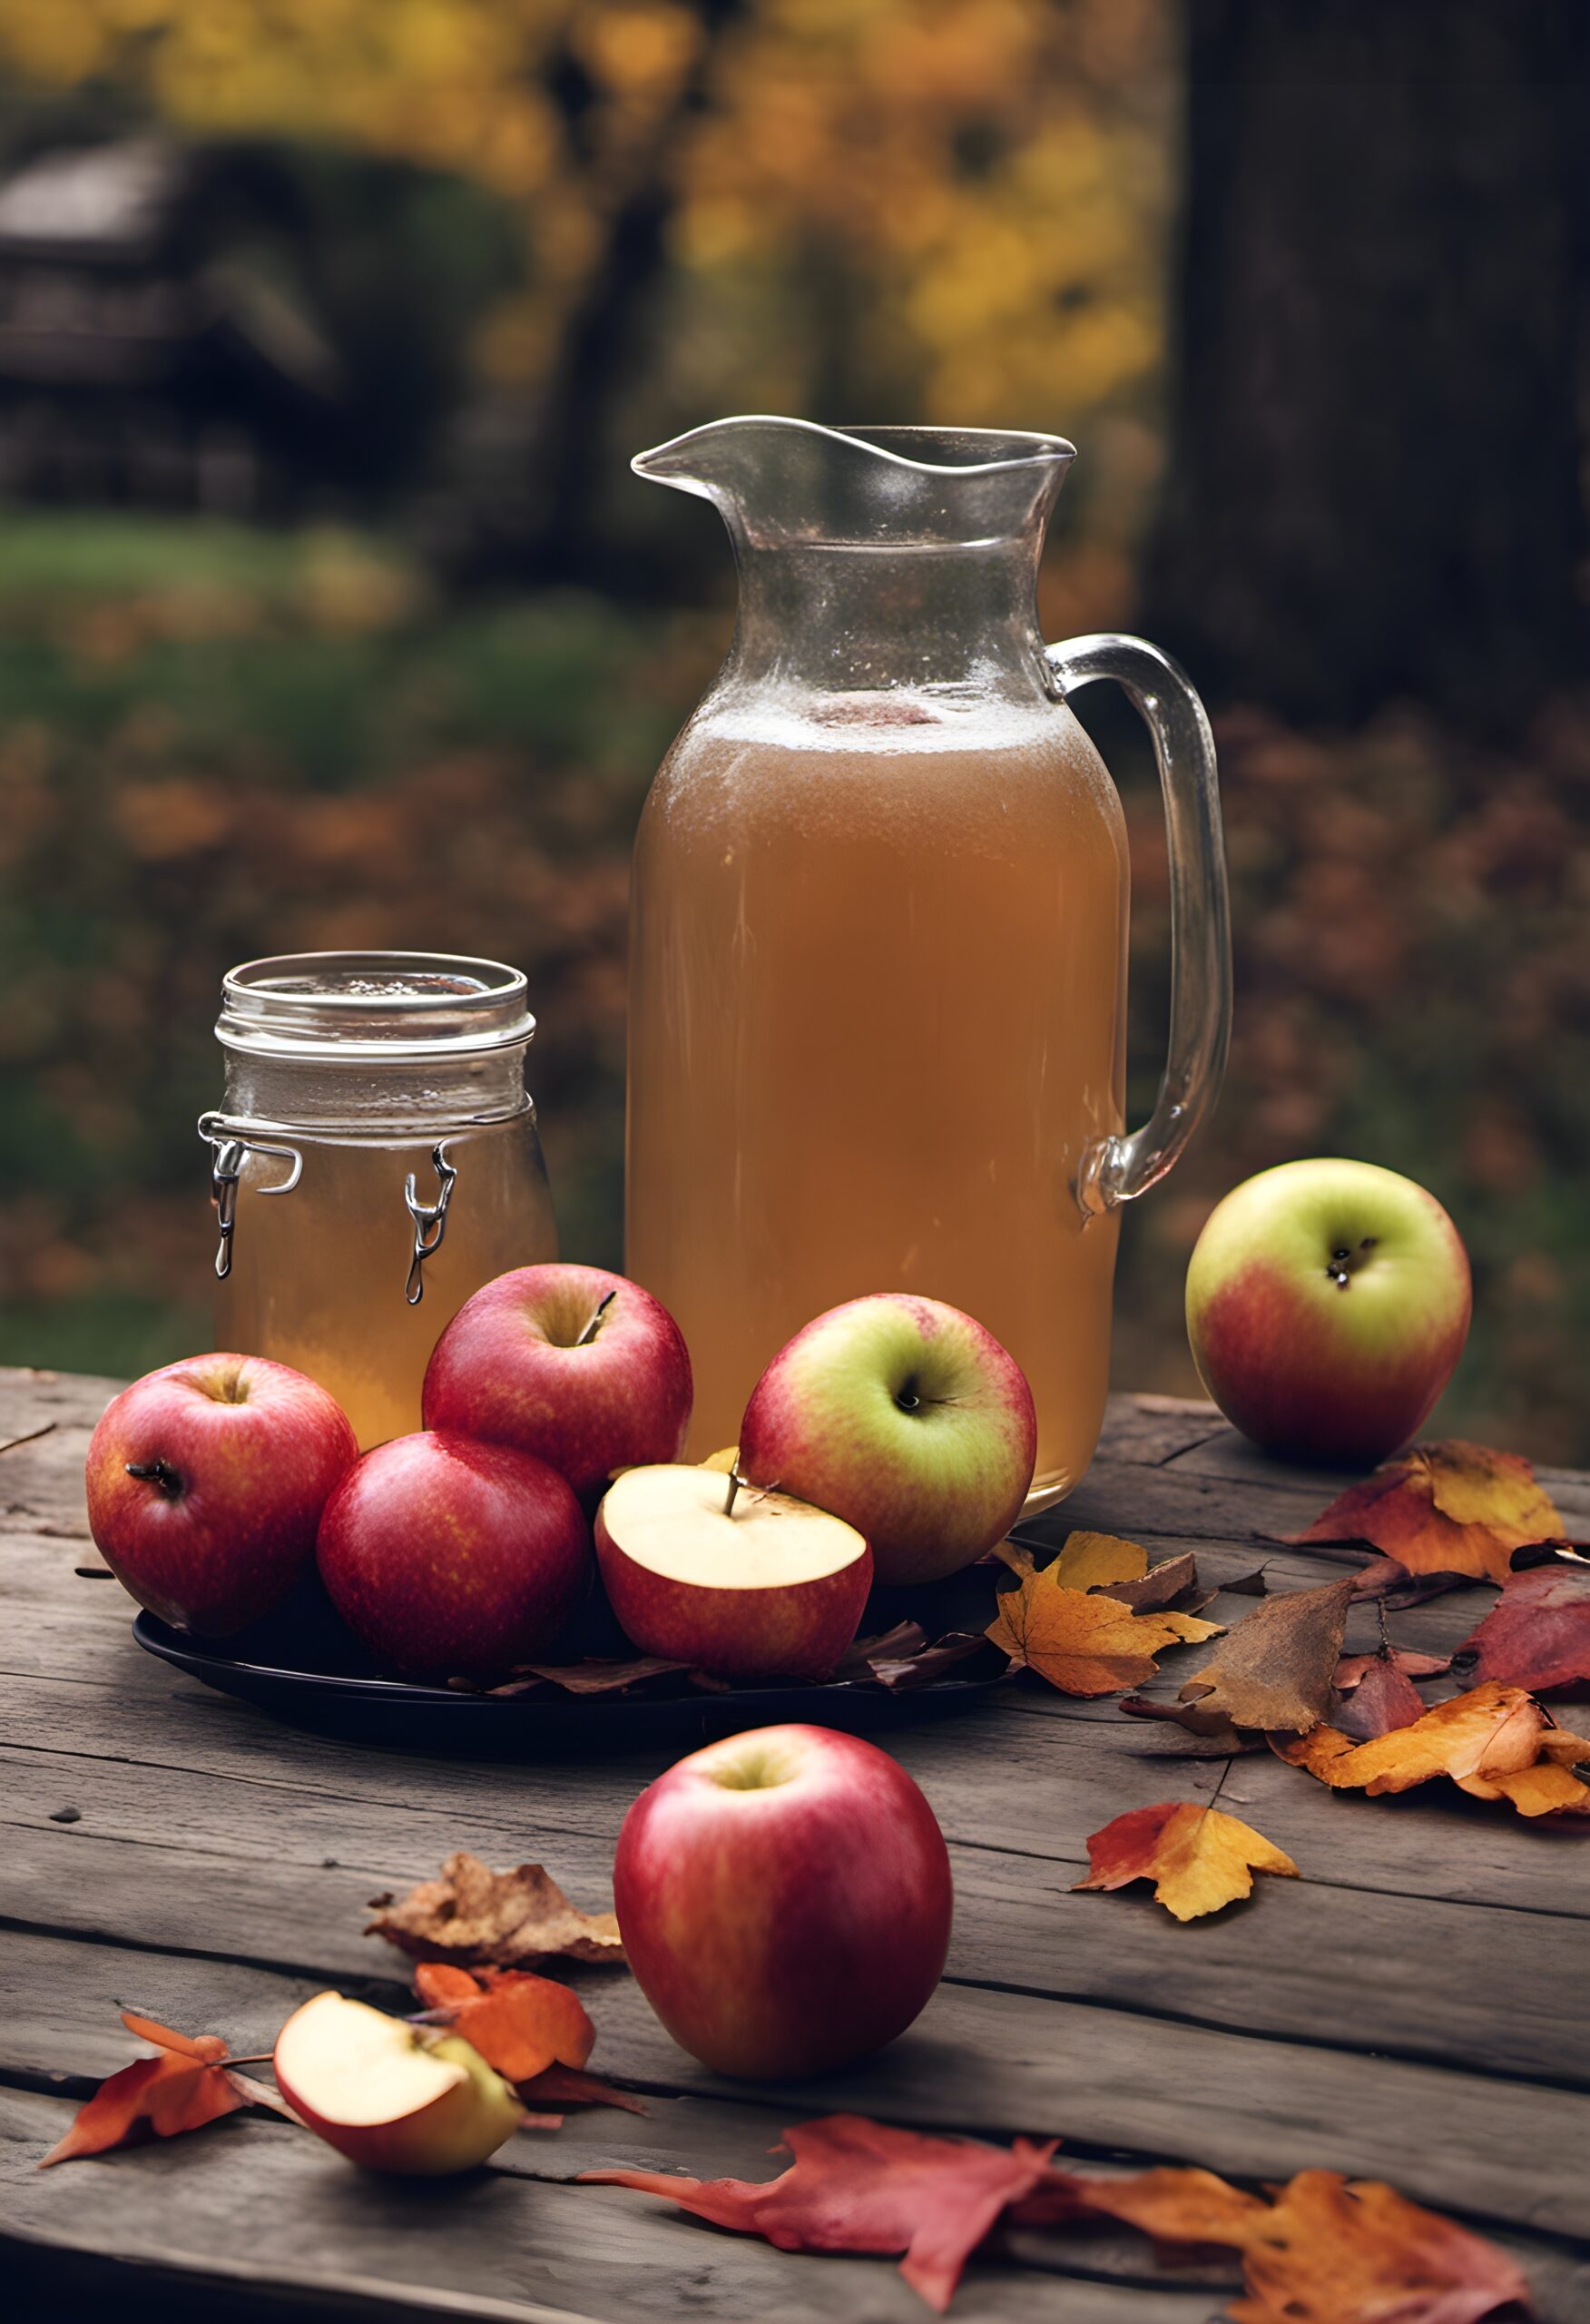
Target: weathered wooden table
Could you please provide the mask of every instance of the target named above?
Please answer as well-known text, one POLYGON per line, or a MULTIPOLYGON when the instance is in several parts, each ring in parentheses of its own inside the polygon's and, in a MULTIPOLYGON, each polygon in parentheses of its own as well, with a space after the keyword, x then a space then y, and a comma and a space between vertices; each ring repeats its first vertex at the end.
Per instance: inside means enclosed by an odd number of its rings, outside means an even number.
MULTIPOLYGON (((1232 1765, 1221 1800, 1296 1856, 1301 1880, 1261 1880, 1251 1901, 1182 1927, 1139 1888, 1076 1896, 1087 1835, 1127 1807, 1209 1795, 1223 1763, 1168 1756, 1180 1733, 1020 1680, 969 1713, 891 1739, 945 1826, 958 1891, 948 1977, 916 2029, 874 2062, 819 2084, 751 2092, 718 2082, 672 2045, 623 1973, 577 1972, 600 2029, 594 2066, 653 2093, 646 2120, 603 2109, 571 2116, 561 2133, 524 2133, 467 2183, 388 2183, 358 2173, 292 2125, 250 2112, 188 2139, 38 2173, 34 2166, 95 2082, 137 2052, 117 2018, 122 2006, 260 2052, 295 2004, 329 1982, 394 2008, 407 1991, 398 1955, 361 1932, 370 1895, 429 1875, 458 1846, 503 1866, 538 1857, 587 1908, 604 1905, 620 1817, 664 1756, 559 1767, 436 1763, 303 1737, 178 1676, 135 1648, 121 1590, 73 1571, 91 1562, 79 1480, 87 1435, 112 1384, 15 1372, 0 1375, 0 1443, 48 1428, 0 1457, 5 1568, 5 1834, 0 2024, 5 2260, 33 2314, 73 2318, 94 2298, 168 2318, 280 2313, 529 2319, 917 2319, 925 2314, 887 2260, 797 2257, 714 2230, 633 2192, 570 2184, 578 2171, 609 2162, 761 2178, 781 2127, 840 2106, 927 2128, 1062 2135, 1068 2157, 1173 2158, 1259 2181, 1314 2164, 1385 2179, 1517 2250, 1554 2324, 1590 2317, 1590 1844, 1437 1786, 1397 1799, 1333 1794, 1261 1752, 1232 1765)), ((1259 1462, 1203 1406, 1117 1399, 1095 1469, 1054 1524, 1123 1531, 1159 1552, 1193 1547, 1205 1581, 1232 1580, 1263 1558, 1274 1589, 1339 1576, 1341 1564, 1278 1547, 1340 1483, 1259 1462)), ((955 2314, 1080 2324, 1202 2324, 1222 2308, 1222 2271, 1157 2274, 1136 2240, 1024 2236, 972 2261, 955 2314)), ((1467 1589, 1392 1619, 1400 1640, 1443 1650, 1467 1631, 1487 1599, 1467 1589)), ((1564 1510, 1590 1516, 1590 1479, 1548 1478, 1564 1510)), ((1207 1610, 1231 1622, 1254 1601, 1231 1596, 1207 1610)))

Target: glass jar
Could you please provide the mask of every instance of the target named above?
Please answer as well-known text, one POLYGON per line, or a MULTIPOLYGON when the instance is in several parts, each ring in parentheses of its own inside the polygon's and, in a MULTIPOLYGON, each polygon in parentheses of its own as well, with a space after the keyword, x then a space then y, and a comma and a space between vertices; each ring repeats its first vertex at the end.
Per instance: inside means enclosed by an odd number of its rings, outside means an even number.
POLYGON ((290 1364, 323 1384, 347 1411, 363 1448, 419 1427, 422 1377, 437 1336, 466 1299, 501 1272, 556 1257, 556 1231, 532 1102, 525 1087, 525 1052, 535 1030, 523 973, 496 962, 446 955, 342 952, 284 956, 246 963, 227 974, 216 1034, 226 1054, 225 1107, 201 1118, 199 1133, 210 1147, 220 1240, 215 1260, 217 1344, 290 1364))

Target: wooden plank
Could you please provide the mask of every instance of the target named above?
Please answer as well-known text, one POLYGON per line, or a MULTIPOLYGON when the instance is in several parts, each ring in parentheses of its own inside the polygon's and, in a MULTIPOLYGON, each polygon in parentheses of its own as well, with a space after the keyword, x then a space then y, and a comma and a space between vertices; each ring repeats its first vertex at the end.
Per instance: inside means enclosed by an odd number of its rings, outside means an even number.
MULTIPOLYGON (((521 2133, 483 2175, 434 2189, 361 2178, 284 2125, 242 2116, 182 2147, 150 2149, 91 2165, 93 2201, 82 2201, 83 2173, 64 2171, 41 2180, 29 2168, 70 2118, 71 2104, 44 2096, 0 2093, 0 2172, 6 2225, 125 2261, 143 2254, 155 2265, 202 2271, 218 2260, 239 2269, 229 2293, 250 2279, 280 2281, 297 2299, 315 2286, 357 2287, 361 2261, 400 2313, 417 2312, 481 2312, 467 2302, 496 2298, 499 2241, 512 2238, 511 2317, 545 2322, 549 2297, 563 2315, 652 2314, 636 2298, 657 2298, 631 2271, 651 2266, 662 2295, 711 2315, 778 2317, 919 2318, 888 2261, 800 2259, 704 2228, 638 2194, 569 2185, 575 2173, 623 2158, 639 2168, 756 2178, 774 2175, 781 2159, 767 2152, 783 2124, 776 2111, 662 2099, 648 2120, 625 2119, 622 2142, 603 2133, 600 2116, 571 2119, 557 2135, 521 2133), (166 2187, 165 2235, 152 2235, 151 2219, 166 2187), (419 2232, 401 2213, 412 2196, 420 2209, 419 2232)), ((954 2312, 964 2319, 1055 2316, 1064 2324, 1208 2324, 1212 2306, 1236 2278, 1223 2258, 1169 2272, 1155 2269, 1139 2239, 1107 2228, 1078 2237, 1024 2232, 996 2238, 970 2267, 954 2312), (1025 2263, 1019 2274, 1002 2263, 1013 2252, 1025 2263)), ((1590 2273, 1569 2251, 1487 2226, 1530 2274, 1544 2324, 1577 2324, 1590 2273)))
MULTIPOLYGON (((1585 1927, 1568 1917, 1453 1905, 1292 1882, 1261 1882, 1260 1896, 1217 1926, 1183 1928, 1153 1902, 1146 1887, 1114 1898, 1073 1892, 1086 1860, 1047 1863, 981 1846, 951 1846, 958 1909, 948 1974, 957 1981, 1108 2004, 1244 2033, 1308 2034, 1343 2048, 1441 2061, 1457 2054, 1476 2069, 1590 2087, 1590 1986, 1583 1977, 1585 1927), (1442 1962, 1442 2011, 1428 2012, 1430 1957, 1442 1962)), ((191 1829, 165 1837, 158 1810, 143 1812, 141 1837, 127 1827, 140 1814, 140 1777, 114 1766, 103 1769, 90 1823, 52 1824, 35 1766, 19 1754, 5 1778, 7 1886, 16 1917, 62 1932, 313 1970, 329 1980, 403 1974, 399 1958, 362 1934, 368 1896, 430 1874, 456 1836, 439 1817, 388 1808, 360 1816, 350 1863, 346 1821, 300 1830, 279 1805, 244 1827, 224 1814, 207 1848, 191 1829), (344 1856, 328 1864, 323 1835, 330 1828, 344 1856)), ((606 1900, 613 1840, 609 1831, 560 1835, 555 1868, 574 1894, 594 1907, 606 1900)), ((505 1815, 490 1838, 471 1837, 502 1861, 525 1842, 505 1815)), ((1214 1773, 1201 1768, 1192 1796, 1212 1787, 1214 1773)))
MULTIPOLYGON (((1564 2092, 1431 2065, 1262 2040, 1085 2004, 946 1984, 911 2032, 872 2061, 809 2083, 759 2085, 758 2101, 800 2120, 839 2107, 939 2129, 1061 2135, 1069 2148, 1193 2161, 1237 2177, 1279 2176, 1312 2165, 1388 2178, 1420 2200, 1532 2231, 1590 2237, 1590 2188, 1575 2163, 1582 2099, 1564 2092)), ((95 2074, 126 2055, 116 2012, 129 2006, 191 2033, 221 2032, 240 2054, 269 2048, 286 2016, 320 1981, 229 1964, 16 1933, 7 1941, 0 1979, 8 2073, 42 2085, 52 2072, 95 2074)), ((630 1980, 618 1977, 591 1991, 604 2069, 639 2086, 738 2096, 669 2042, 630 1980)))
MULTIPOLYGON (((303 1837, 306 1856, 344 1855, 355 1819, 379 1807, 434 1814, 437 1842, 490 1852, 510 1832, 509 1855, 537 1847, 554 1854, 560 1832, 615 1836, 623 1807, 672 1758, 668 1749, 541 1771, 467 1761, 434 1762, 298 1734, 182 1679, 174 1679, 154 1718, 132 1711, 122 1674, 144 1659, 125 1638, 103 1657, 99 1677, 71 1690, 69 1717, 57 1687, 18 1679, 7 1688, 6 1726, 37 1774, 45 1811, 75 1806, 92 1828, 99 1784, 143 1837, 245 1830, 268 1805, 303 1837), (151 1769, 146 1787, 116 1772, 130 1765, 151 1769)), ((1222 1797, 1292 1854, 1310 1879, 1350 1888, 1584 1916, 1590 1908, 1590 1881, 1569 1833, 1533 1827, 1500 1805, 1472 1801, 1443 1783, 1393 1798, 1336 1794, 1261 1751, 1233 1766, 1222 1797)), ((1122 1717, 1089 1721, 1032 1714, 1020 1689, 942 1726, 899 1732, 888 1747, 923 1786, 951 1841, 1074 1864, 1085 1862, 1085 1837, 1115 1814, 1158 1797, 1195 1797, 1211 1777, 1208 1764, 1173 1756, 1180 1732, 1122 1717)))
MULTIPOLYGON (((321 2285, 384 2316, 448 2314, 521 2324, 605 2324, 615 2316, 673 2320, 681 2309, 730 2324, 826 2324, 836 2314, 889 2324, 918 2324, 924 2311, 889 2260, 801 2257, 712 2229, 624 2190, 565 2186, 493 2168, 453 2182, 385 2181, 340 2163, 318 2142, 283 2127, 237 2117, 182 2145, 160 2146, 40 2175, 29 2169, 68 2111, 54 2101, 6 2102, 5 2227, 74 2248, 208 2274, 219 2291, 263 2276, 296 2291, 321 2285)), ((1027 2317, 1087 2324, 1203 2324, 1208 2291, 1097 2284, 980 2257, 972 2263, 955 2312, 967 2324, 1027 2317)))

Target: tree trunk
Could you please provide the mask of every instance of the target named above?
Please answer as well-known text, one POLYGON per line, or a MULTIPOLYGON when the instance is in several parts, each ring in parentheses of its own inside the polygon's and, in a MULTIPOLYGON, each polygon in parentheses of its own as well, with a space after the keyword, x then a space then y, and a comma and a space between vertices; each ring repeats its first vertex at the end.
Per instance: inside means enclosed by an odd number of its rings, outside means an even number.
POLYGON ((1180 345, 1167 487, 1147 573, 1145 625, 1185 658, 1201 685, 1307 720, 1354 720, 1397 696, 1500 730, 1520 722, 1552 687, 1585 677, 1579 407, 1590 11, 1578 0, 1189 0, 1187 195, 1179 293, 1180 345))

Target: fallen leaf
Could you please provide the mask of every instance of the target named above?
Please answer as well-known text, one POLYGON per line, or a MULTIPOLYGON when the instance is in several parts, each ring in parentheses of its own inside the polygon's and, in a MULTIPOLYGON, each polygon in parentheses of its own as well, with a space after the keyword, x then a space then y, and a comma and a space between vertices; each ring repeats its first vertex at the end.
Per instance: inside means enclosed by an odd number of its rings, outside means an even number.
POLYGON ((904 1654, 870 1653, 867 1660, 871 1678, 891 1693, 908 1692, 937 1682, 959 1669, 963 1677, 1002 1675, 1002 1666, 996 1661, 990 1641, 985 1634, 952 1631, 915 1651, 904 1654), (990 1664, 986 1672, 971 1673, 960 1669, 963 1665, 980 1656, 990 1664))
POLYGON ((1111 1585, 1109 1593, 1142 1613, 1173 1607, 1181 1611, 1196 1612, 1210 1602, 1217 1591, 1208 1588, 1200 1589, 1195 1554, 1187 1551, 1152 1565, 1141 1577, 1123 1579, 1111 1585))
POLYGON ((532 2081, 554 2063, 578 2070, 585 2065, 594 2043, 594 2026, 579 1999, 565 1984, 520 1970, 487 1970, 478 1974, 449 1963, 420 1962, 415 1971, 415 1989, 428 2012, 440 2015, 504 2078, 516 2084, 532 2081))
POLYGON ((1302 1768, 1333 1788, 1360 1788, 1372 1795, 1406 1790, 1442 1774, 1473 1796, 1489 1801, 1506 1797, 1526 1816, 1590 1813, 1590 1788, 1569 1771, 1590 1758, 1590 1740, 1558 1728, 1525 1690, 1487 1683, 1425 1710, 1416 1722, 1360 1744, 1336 1727, 1320 1726, 1304 1737, 1271 1738, 1271 1747, 1286 1763, 1302 1768))
POLYGON ((1338 1729, 1359 1740, 1369 1740, 1415 1723, 1427 1709, 1405 1668, 1391 1655, 1350 1659, 1368 1665, 1343 1686, 1339 1664, 1336 1701, 1331 1722, 1338 1729))
POLYGON ((575 1908, 541 1865, 526 1864, 511 1872, 496 1874, 468 1852, 459 1851, 447 1857, 438 1878, 420 1883, 398 1903, 388 1893, 369 1900, 377 1916, 364 1931, 382 1936, 417 1960, 518 1967, 559 1955, 587 1961, 622 1965, 624 1958, 613 1914, 588 1915, 575 1908))
POLYGON ((1514 1553, 1518 1548, 1562 1537, 1564 1522, 1549 1497, 1535 1480, 1532 1465, 1523 1457, 1455 1440, 1415 1446, 1377 1470, 1369 1481, 1340 1495, 1304 1532, 1286 1538, 1304 1545, 1366 1541, 1413 1575, 1454 1574, 1506 1582, 1514 1553))
POLYGON ((1264 1597, 1270 1592, 1264 1566, 1261 1566, 1232 1581, 1222 1582, 1219 1586, 1221 1591, 1226 1594, 1237 1594, 1264 1597))
POLYGON ((1378 1665, 1388 1661, 1409 1679, 1443 1675, 1449 1669, 1452 1658, 1389 1645, 1375 1654, 1347 1654, 1339 1659, 1332 1683, 1338 1695, 1355 1689, 1378 1665))
POLYGON ((287 2111, 272 2092, 227 2069, 228 2045, 217 2036, 188 2037, 132 2013, 123 2013, 123 2022, 136 2038, 155 2043, 160 2054, 136 2061, 107 2078, 80 2110, 61 2141, 41 2160, 40 2168, 111 2150, 144 2136, 169 2137, 194 2130, 247 2105, 259 2104, 287 2111))
MULTIPOLYGON (((572 1666, 522 1666, 515 1672, 515 1679, 536 1679, 578 1697, 620 1692, 660 1677, 682 1674, 690 1668, 686 1663, 657 1657, 640 1657, 620 1661, 594 1659, 572 1666)), ((502 1688, 491 1691, 505 1692, 509 1689, 502 1688)))
POLYGON ((1469 1679, 1523 1687, 1536 1694, 1590 1680, 1590 1570, 1577 1563, 1554 1562, 1510 1577, 1489 1612, 1456 1650, 1454 1659, 1464 1659, 1469 1679))
POLYGON ((1230 2304, 1233 2324, 1478 2324, 1506 2307, 1529 2313, 1529 2284, 1509 2256, 1450 2221, 1419 2208, 1380 2181, 1349 2181, 1336 2171, 1309 2171, 1297 2174, 1251 2223, 1242 2244, 1246 2297, 1230 2304))
POLYGON ((927 2303, 940 2313, 947 2309, 967 2259, 1007 2207, 1033 2192, 1043 2182, 1055 2145, 1017 2140, 1010 2150, 962 2139, 933 2137, 838 2113, 784 2132, 781 2145, 795 2160, 771 2181, 703 2181, 647 2171, 613 2170, 580 2173, 582 2182, 623 2185, 661 2196, 716 2224, 761 2237, 786 2251, 904 2253, 899 2272, 927 2303))
MULTIPOLYGON (((1075 1696, 1097 1696, 1139 1684, 1156 1674, 1155 1654, 1174 1644, 1202 1640, 1219 1634, 1220 1626, 1189 1615, 1170 1612, 1139 1613, 1114 1598, 1065 1584, 1065 1552, 1044 1571, 1035 1571, 1029 1553, 1006 1543, 1000 1553, 1017 1577, 1016 1587, 1004 1591, 986 1636, 1016 1661, 1032 1669, 1061 1690, 1075 1696)), ((1087 1572, 1099 1561, 1091 1551, 1070 1566, 1073 1572, 1087 1572)))
MULTIPOLYGON (((1124 1538, 1079 1530, 1069 1534, 1049 1570, 1059 1587, 1092 1592, 1101 1590, 1140 1611, 1158 1611, 1186 1597, 1197 1588, 1196 1557, 1187 1551, 1151 1566, 1146 1550, 1124 1538)), ((1023 1546, 1012 1541, 1017 1561, 1006 1560, 1018 1574, 1033 1562, 1023 1546)), ((1179 1610, 1190 1612, 1197 1609, 1184 1605, 1179 1610)))
POLYGON ((1183 1684, 1180 1698, 1188 1708, 1184 1722, 1196 1732, 1220 1722, 1239 1728, 1305 1732, 1317 1724, 1328 1709, 1353 1585, 1350 1579, 1316 1588, 1267 1598, 1233 1627, 1210 1663, 1183 1684))
POLYGON ((1073 1886, 1077 1890, 1114 1890, 1139 1878, 1155 1880, 1154 1897, 1183 1923, 1212 1912, 1251 1893, 1253 1870, 1298 1877, 1296 1862, 1244 1822, 1216 1808, 1201 1804, 1165 1802, 1124 1813, 1087 1838, 1091 1874, 1073 1886))
POLYGON ((1116 2219, 1150 2236, 1160 2254, 1182 2256, 1210 2248, 1241 2247, 1255 2221, 1268 2211, 1268 2205, 1259 2197, 1241 2191, 1212 2172, 1198 2168, 1161 2167, 1114 2180, 1078 2176, 1051 2166, 1040 2188, 1011 2207, 1006 2216, 1012 2225, 1026 2227, 1059 2226, 1104 2218, 1116 2219))
POLYGON ((1204 1758, 1228 1758, 1265 1748, 1264 1734, 1254 1730, 1239 1730, 1222 1718, 1206 1727, 1193 1727, 1190 1715, 1197 1707, 1154 1698, 1127 1697, 1119 1701, 1119 1710, 1133 1717, 1177 1725, 1183 1740, 1179 1749, 1153 1756, 1204 1758))
POLYGON ((606 2105, 643 2116, 650 2112, 643 2099, 636 2093, 623 2089, 587 2073, 555 2064, 545 2068, 537 2076, 519 2085, 519 2096, 530 2102, 544 2099, 555 2104, 606 2105))

